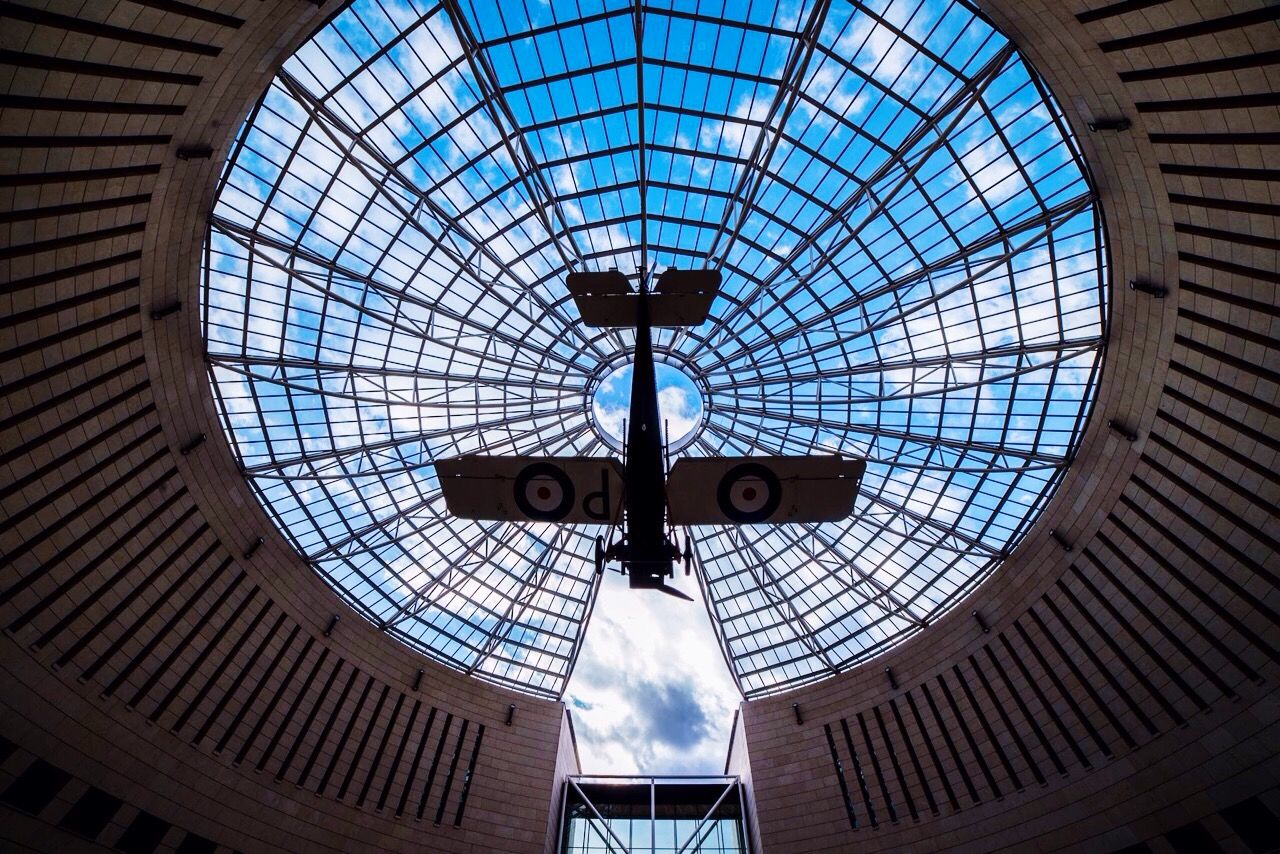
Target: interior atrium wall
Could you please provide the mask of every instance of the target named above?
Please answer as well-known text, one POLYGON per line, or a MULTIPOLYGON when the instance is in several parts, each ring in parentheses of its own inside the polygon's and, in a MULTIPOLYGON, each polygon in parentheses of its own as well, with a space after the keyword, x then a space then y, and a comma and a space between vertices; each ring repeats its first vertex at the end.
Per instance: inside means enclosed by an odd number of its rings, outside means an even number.
MULTIPOLYGON (((278 66, 338 5, 297 0, 5 0, 0 10, 0 502, 0 793, 27 799, 0 805, 3 846, 52 852, 156 838, 161 850, 539 850, 553 831, 554 779, 570 770, 561 706, 481 683, 408 652, 350 613, 273 528, 235 465, 208 393, 197 314, 199 257, 214 183, 236 130, 278 66)), ((1263 0, 1140 2, 989 0, 982 5, 1050 82, 1089 156, 1107 217, 1113 286, 1111 334, 1097 405, 1080 453, 1048 510, 1004 566, 964 604, 902 646, 843 676, 743 707, 754 817, 766 852, 1026 847, 1108 850, 1159 837, 1194 820, 1228 847, 1243 845, 1219 811, 1256 794, 1280 816, 1280 705, 1280 566, 1276 556, 1280 418, 1278 206, 1280 165, 1276 6, 1263 0), (1086 121, 1125 116, 1129 131, 1088 133, 1086 121), (1131 278, 1168 288, 1165 299, 1124 287, 1131 278), (842 795, 831 745, 841 763, 856 829, 842 795)))
POLYGON ((182 844, 189 834, 228 850, 538 850, 546 840, 563 706, 485 684, 411 653, 351 613, 287 545, 249 492, 224 442, 207 389, 198 319, 197 270, 211 193, 232 136, 280 63, 336 6, 301 2, 145 3, 85 1, 0 6, 5 54, 4 60, 2 322, 3 602, 0 789, 65 778, 48 803, 27 802, 23 813, 4 806, 0 847, 58 851, 162 832, 162 851, 182 844), (105 825, 90 834, 68 817, 91 786, 122 803, 105 825), (184 147, 214 149, 181 159, 184 147), (56 826, 69 821, 81 831, 76 836, 56 826))
POLYGON ((863 668, 794 692, 746 704, 743 714, 761 834, 766 851, 1023 850, 1210 850, 1202 833, 1225 850, 1252 850, 1221 812, 1255 796, 1280 816, 1280 707, 1274 690, 1280 653, 1280 564, 1277 560, 1278 317, 1276 220, 1280 169, 1276 6, 1259 3, 1066 3, 1048 1, 984 4, 1054 88, 1091 163, 1106 216, 1111 254, 1112 322, 1099 400, 1076 462, 1032 534, 970 599, 915 637, 863 668), (1090 133, 1087 122, 1122 117, 1133 122, 1129 130, 1090 133), (1131 279, 1168 288, 1163 300, 1125 286, 1131 279))

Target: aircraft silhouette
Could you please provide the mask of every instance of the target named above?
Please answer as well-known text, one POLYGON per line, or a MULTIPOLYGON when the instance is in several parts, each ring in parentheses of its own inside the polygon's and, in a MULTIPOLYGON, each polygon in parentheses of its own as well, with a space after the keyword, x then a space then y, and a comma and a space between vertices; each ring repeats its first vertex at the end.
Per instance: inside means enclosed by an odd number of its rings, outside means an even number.
POLYGON ((630 407, 622 463, 611 457, 536 457, 467 455, 438 461, 436 467, 447 508, 458 518, 621 526, 623 536, 609 544, 596 537, 596 572, 617 561, 631 588, 657 589, 686 600, 692 598, 665 583, 680 559, 688 572, 693 556, 692 537, 686 533, 683 550, 674 531, 676 526, 769 524, 834 521, 850 515, 866 462, 837 455, 681 458, 668 471, 660 421, 651 331, 653 327, 701 326, 720 287, 719 271, 667 269, 651 293, 643 276, 634 292, 626 276, 618 271, 570 273, 565 283, 586 326, 636 328, 630 407))

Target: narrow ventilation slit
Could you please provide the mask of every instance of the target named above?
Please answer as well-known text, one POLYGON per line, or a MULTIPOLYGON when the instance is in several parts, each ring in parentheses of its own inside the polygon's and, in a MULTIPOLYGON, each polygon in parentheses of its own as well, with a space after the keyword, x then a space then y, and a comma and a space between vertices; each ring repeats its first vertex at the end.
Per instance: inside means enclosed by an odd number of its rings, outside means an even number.
MULTIPOLYGON (((1070 567, 1070 572, 1087 591, 1097 605, 1107 612, 1118 625, 1123 626, 1127 635, 1186 697, 1192 701, 1200 711, 1207 711, 1209 707, 1202 697, 1195 691, 1169 662, 1165 656, 1161 655, 1142 633, 1120 614, 1112 601, 1106 598, 1086 575, 1073 563, 1070 567)), ((1169 700, 1160 703, 1174 719, 1175 723, 1182 725, 1186 723, 1185 717, 1178 712, 1176 706, 1169 700)), ((1139 673, 1150 693, 1156 690, 1145 673, 1139 673)))
POLYGON ((433 824, 438 826, 442 823, 460 757, 462 753, 470 721, 464 718, 459 732, 449 763, 433 824))
POLYGON ((206 660, 212 650, 220 648, 221 642, 234 625, 238 625, 241 617, 258 592, 256 586, 251 586, 229 615, 223 615, 221 609, 245 580, 246 576, 242 571, 222 592, 213 606, 207 610, 149 679, 140 686, 126 704, 127 708, 135 708, 155 687, 183 652, 200 637, 203 630, 216 616, 220 618, 214 635, 195 655, 184 671, 173 683, 148 716, 149 722, 156 723, 206 660))
POLYGON ((425 750, 433 729, 438 710, 433 706, 430 710, 425 724, 418 736, 418 740, 405 782, 395 812, 397 818, 402 816, 408 803, 409 795, 415 784, 425 750))
POLYGON ((927 684, 922 683, 920 687, 928 705, 935 724, 942 735, 952 760, 954 766, 957 770, 973 803, 978 804, 982 800, 964 763, 949 730, 946 725, 932 694, 927 684))
POLYGON ((829 724, 824 724, 823 727, 838 784, 848 820, 851 829, 857 829, 857 821, 846 778, 843 765, 837 751, 834 738, 829 724))
POLYGON ((379 719, 390 691, 390 686, 384 684, 367 723, 363 727, 363 732, 352 754, 344 777, 335 797, 340 801, 346 796, 356 771, 365 755, 366 748, 372 735, 380 726, 379 719))
MULTIPOLYGON (((7 604, 37 581, 64 565, 69 557, 95 540, 125 518, 137 505, 121 504, 88 531, 48 560, 24 575, 0 595, 0 604, 7 604)), ((19 632, 43 613, 54 603, 80 584, 99 566, 95 563, 89 563, 61 581, 55 589, 10 622, 7 630, 11 633, 19 632)), ((125 544, 134 540, 183 495, 175 491, 164 501, 154 508, 111 545, 102 549, 100 560, 104 562, 112 558, 125 544)), ((163 490, 166 484, 176 476, 176 469, 170 468, 141 490, 133 500, 137 503, 142 503, 163 490)))
POLYGON ((893 743, 885 726, 880 707, 876 706, 871 710, 882 742, 888 755, 901 794, 905 801, 910 815, 913 820, 918 820, 919 816, 913 795, 904 774, 893 743))
MULTIPOLYGON (((286 614, 281 610, 271 627, 251 653, 248 663, 240 670, 230 688, 226 691, 213 711, 206 720, 193 743, 198 744, 209 732, 213 724, 219 720, 233 700, 240 700, 241 689, 256 671, 259 659, 278 642, 277 638, 286 621, 286 614)), ((252 707, 271 674, 288 648, 298 629, 296 624, 288 639, 278 646, 262 674, 257 677, 247 699, 243 700, 238 711, 226 726, 222 734, 212 751, 217 755, 225 749, 245 716, 252 707)))
MULTIPOLYGON (((1250 645, 1266 654, 1273 662, 1280 663, 1280 650, 1254 631, 1233 610, 1223 606, 1215 591, 1201 586, 1168 561, 1149 539, 1141 538, 1137 531, 1115 514, 1114 519, 1116 526, 1134 546, 1138 550, 1162 562, 1155 565, 1181 586, 1193 594, 1237 633, 1249 641, 1250 645)), ((1155 543, 1171 546, 1189 554, 1194 560, 1197 555, 1191 555, 1187 547, 1134 500, 1122 494, 1120 504, 1154 533, 1155 543)), ((1208 576, 1234 593, 1237 583, 1214 567, 1208 576)), ((1113 552, 1135 573, 1142 571, 1124 553, 1111 546, 1113 552)), ((1241 660, 1236 665, 1256 674, 1251 679, 1261 682, 1261 675, 1241 660)))
POLYGON ((846 747, 852 762, 858 786, 868 818, 869 822, 873 828, 878 826, 876 814, 861 763, 858 758, 858 754, 853 742, 847 720, 842 718, 840 722, 846 747))
MULTIPOLYGON (((1073 657, 1069 655, 1059 640, 1057 635, 1051 631, 1034 608, 1029 608, 1027 614, 1035 624, 1040 633, 1048 642, 1060 662, 1067 668, 1094 705, 1108 721, 1127 747, 1132 748, 1136 747, 1136 742, 1114 712, 1111 705, 1103 700, 1093 683, 1086 678, 1073 657)), ((1049 603, 1047 597, 1040 600, 1047 608, 1049 603)), ((1111 755, 1110 747, 1106 747, 1103 751, 1111 755)))
MULTIPOLYGON (((968 660, 970 667, 977 676, 983 692, 990 701, 1006 731, 1013 739, 1018 750, 1037 783, 1043 786, 1047 782, 1022 734, 1023 730, 1014 724, 1006 704, 998 698, 986 673, 981 667, 977 655, 969 655, 968 660)), ((1022 703, 1021 697, 1014 695, 1014 701, 1033 730, 1038 732, 1038 728, 1022 703)), ((992 647, 988 644, 982 648, 990 655, 992 647)), ((992 656, 993 667, 999 671, 998 665, 992 656)))
MULTIPOLYGON (((175 734, 184 729, 186 725, 218 683, 232 662, 242 661, 241 653, 262 622, 274 607, 272 600, 265 600, 260 606, 249 623, 242 628, 230 650, 224 656, 221 646, 210 645, 203 650, 201 658, 207 657, 216 650, 219 654, 215 660, 214 670, 186 706, 170 729, 175 734)), ((213 723, 217 709, 209 713, 204 724, 198 730, 198 734, 191 739, 193 744, 197 744, 213 723)), ((256 653, 260 653, 264 646, 255 644, 256 653)))
MULTIPOLYGON (((114 639, 79 676, 80 681, 93 680, 104 665, 118 654, 125 645, 139 636, 142 628, 166 604, 164 595, 156 595, 153 601, 139 613, 131 624, 118 628, 114 639)), ((151 591, 163 574, 173 569, 162 561, 157 569, 128 593, 114 609, 95 626, 95 633, 101 631, 100 626, 118 622, 126 609, 132 607, 144 591, 151 591)), ((186 571, 179 574, 179 579, 202 574, 198 570, 211 560, 221 545, 215 541, 208 544, 203 552, 194 559, 186 562, 186 571)), ((176 551, 175 555, 184 553, 198 539, 208 532, 208 526, 203 524, 189 541, 176 551)))
MULTIPOLYGON (((100 694, 105 698, 112 696, 121 686, 129 680, 140 666, 154 660, 155 653, 160 644, 170 639, 176 627, 191 614, 192 610, 202 601, 217 582, 223 579, 233 563, 228 556, 214 571, 205 573, 199 585, 160 627, 156 629, 151 638, 116 674, 100 694)), ((173 661, 167 658, 153 672, 152 679, 157 680, 167 672, 173 661)), ((206 610, 197 625, 202 625, 206 617, 220 608, 224 598, 220 596, 212 606, 206 610)), ((228 593, 243 577, 238 575, 223 590, 228 593)), ((185 647, 186 637, 173 646, 175 652, 185 647)), ((125 634, 134 635, 142 629, 140 624, 125 634)), ((104 655, 100 660, 105 664, 108 658, 104 655)), ((148 614, 148 620, 154 614, 148 614)))
POLYGON ((940 673, 935 678, 953 717, 959 726, 966 743, 994 797, 998 799, 1003 798, 1003 793, 999 786, 983 752, 979 748, 977 741, 968 723, 967 717, 962 713, 944 676, 940 673))
MULTIPOLYGON (((985 645, 984 650, 1006 691, 1013 699, 1020 713, 1032 730, 1041 746, 1059 774, 1066 776, 1067 770, 1036 715, 1027 704, 1022 692, 1024 686, 1032 692, 1042 708, 1046 709, 1057 726, 1062 730, 1061 721, 1048 704, 1040 687, 1024 672, 1019 673, 1023 678, 1022 682, 1015 684, 992 645, 985 645)), ((1006 635, 1002 632, 997 636, 1007 654, 1016 661, 1016 665, 1021 669, 1025 666, 1014 656, 1006 635)), ((1083 764, 1083 754, 1080 758, 1083 764)), ((1064 737, 1070 738, 1063 732, 1064 737)))
MULTIPOLYGON (((1173 630, 1168 619, 1157 617, 1144 600, 1135 595, 1134 591, 1117 577, 1116 572, 1096 553, 1087 547, 1082 554, 1106 579, 1110 587, 1118 591, 1142 614, 1149 624, 1157 629, 1178 651, 1193 666, 1226 697, 1235 697, 1236 693, 1222 677, 1217 668, 1212 667, 1189 647, 1182 633, 1173 630)), ((1156 585, 1148 575, 1132 568, 1127 556, 1120 557, 1117 547, 1104 530, 1097 535, 1099 542, 1116 556, 1129 572, 1134 582, 1142 584, 1156 596, 1192 631, 1203 638, 1230 662, 1244 673, 1253 672, 1235 654, 1229 651, 1219 638, 1208 632, 1202 623, 1196 619, 1186 607, 1161 586, 1156 585)), ((1107 521, 1116 526, 1115 517, 1109 517, 1107 521)))
MULTIPOLYGON (((323 685, 310 700, 310 709, 290 744, 282 761, 275 774, 275 780, 279 782, 285 779, 299 751, 309 737, 315 737, 317 746, 327 738, 328 724, 319 731, 312 729, 326 699, 330 697, 335 682, 345 663, 345 659, 339 658, 329 669, 323 685)), ((314 672, 322 671, 332 650, 325 646, 314 672)), ((287 731, 288 719, 282 724, 276 736, 277 740, 287 731)), ((259 762, 259 770, 265 767, 271 752, 267 752, 259 762)), ((305 690, 299 693, 299 704, 307 694, 305 690)), ((340 707, 341 701, 337 701, 335 708, 340 707)))
POLYGON ((385 807, 398 774, 406 748, 413 733, 415 724, 422 706, 422 701, 414 699, 409 716, 399 740, 378 799, 376 811, 381 812, 385 807))
MULTIPOLYGON (((285 695, 284 687, 294 685, 298 670, 309 654, 314 644, 314 638, 308 637, 302 649, 296 656, 280 681, 278 689, 272 693, 265 707, 258 714, 257 720, 232 761, 233 766, 242 763, 285 695)), ((292 649, 298 630, 296 626, 272 665, 260 680, 244 709, 256 703, 260 689, 265 689, 279 661, 288 650, 292 649)))
MULTIPOLYGON (((331 778, 344 754, 347 743, 358 722, 369 694, 373 687, 374 681, 372 677, 366 676, 359 696, 351 710, 347 712, 346 723, 334 748, 331 757, 315 789, 316 795, 323 795, 331 778)), ((353 757, 351 761, 355 763, 357 757, 353 757)), ((352 671, 354 676, 360 671, 352 671)), ((335 715, 339 711, 335 708, 335 715)))
MULTIPOLYGON (((310 753, 295 782, 296 786, 301 787, 305 786, 313 768, 329 738, 332 729, 347 701, 360 673, 357 668, 351 665, 347 678, 322 727, 317 734, 310 753)), ((331 676, 335 677, 346 661, 340 659, 331 676)), ((318 699, 312 714, 318 713, 320 701, 318 699)), ((298 743, 295 743, 295 749, 301 746, 301 735, 298 743)), ((283 767, 278 776, 283 777, 285 769, 283 767)))
POLYGON ((467 800, 476 769, 485 730, 484 724, 478 724, 476 737, 472 747, 470 756, 460 789, 458 803, 453 823, 454 827, 460 827, 462 823, 467 800))
POLYGON ((371 762, 359 795, 356 801, 356 807, 362 807, 367 799, 382 763, 386 748, 400 715, 406 696, 401 692, 397 692, 396 700, 387 722, 382 728, 382 733, 377 747, 374 751, 371 762))
MULTIPOLYGON (((153 425, 92 465, 80 468, 78 474, 63 481, 61 485, 51 489, 38 499, 34 495, 35 489, 27 493, 29 500, 23 508, 0 522, 0 530, 7 531, 13 530, 103 474, 123 468, 131 475, 160 460, 155 454, 137 465, 120 465, 133 454, 161 436, 163 430, 157 425, 153 425)), ((5 496, 22 494, 26 488, 47 480, 53 483, 55 472, 95 450, 101 453, 102 447, 121 433, 143 421, 155 411, 150 407, 127 415, 108 426, 96 437, 97 442, 74 447, 52 460, 13 490, 5 491, 5 496)), ((77 502, 81 504, 97 504, 102 496, 122 486, 127 480, 123 477, 110 483, 103 492, 90 492, 88 499, 77 502)), ((54 526, 45 526, 41 534, 25 542, 24 549, 47 538, 42 534, 54 526)))
POLYGON ((454 716, 450 713, 445 717, 427 775, 417 808, 416 817, 419 821, 423 818, 445 746, 454 716))
MULTIPOLYGON (((1050 668, 1050 664, 1042 651, 1035 643, 1021 622, 1015 621, 1014 626, 1024 649, 1029 649, 1040 670, 1046 674, 1058 695, 1067 705, 1076 719, 1103 754, 1109 757, 1113 755, 1112 750, 1088 716, 1081 707, 1075 695, 1063 682, 1060 676, 1050 668)), ((1093 766, 1068 728, 1064 725, 1062 730, 1084 767, 1089 768, 1093 766)), ((1046 708, 1053 708, 1052 703, 1046 702, 1046 708)))
MULTIPOLYGON (((1121 676, 1126 669, 1137 682, 1138 688, 1144 691, 1176 721, 1180 716, 1169 702, 1154 686, 1122 647, 1115 642, 1114 636, 1102 628, 1093 614, 1087 611, 1073 591, 1059 578, 1055 585, 1059 593, 1081 617, 1081 621, 1091 629, 1097 642, 1088 646, 1088 653, 1097 668, 1102 669, 1102 663, 1097 651, 1109 649, 1119 665, 1116 669, 1121 676)), ((1124 688, 1115 672, 1108 668, 1103 673, 1105 679, 1125 702, 1149 734, 1154 737, 1160 731, 1151 717, 1145 710, 1147 703, 1133 691, 1124 688)), ((1084 648, 1085 644, 1079 631, 1072 626, 1072 637, 1084 648)), ((1061 621, 1066 619, 1051 601, 1049 605, 1061 621)))
POLYGON ((33 647, 40 648, 48 644, 128 578, 134 585, 133 589, 124 594, 120 602, 80 635, 54 662, 54 667, 62 667, 69 663, 119 617, 141 591, 152 585, 169 567, 166 562, 177 559, 196 543, 208 530, 207 524, 203 523, 176 547, 168 541, 179 534, 180 530, 197 515, 195 507, 191 506, 166 527, 160 534, 113 574, 96 585, 54 625, 33 642, 33 647), (154 556, 158 556, 152 570, 140 580, 129 578, 154 556))
MULTIPOLYGON (((324 668, 330 654, 330 649, 324 646, 309 669, 301 685, 294 694, 291 702, 255 765, 255 772, 262 772, 269 763, 283 736, 300 708, 311 695, 311 689, 316 677, 324 668)), ((308 717, 300 732, 299 738, 310 732, 310 725, 314 719, 308 717)), ((328 685, 316 699, 313 708, 317 706, 327 690, 328 685)), ((298 660, 306 659, 306 653, 312 646, 309 638, 307 648, 298 660)), ((330 677, 336 674, 336 668, 330 671, 330 677)), ((292 674, 285 684, 292 684, 292 674)), ((277 780, 282 779, 283 773, 276 775, 277 780)))
MULTIPOLYGON (((915 699, 911 692, 907 691, 905 697, 917 730, 921 734, 921 738, 934 768, 943 787, 944 792, 953 811, 960 811, 960 805, 955 791, 947 774, 946 769, 926 726, 915 699)), ((922 784, 924 779, 922 775, 922 784)))

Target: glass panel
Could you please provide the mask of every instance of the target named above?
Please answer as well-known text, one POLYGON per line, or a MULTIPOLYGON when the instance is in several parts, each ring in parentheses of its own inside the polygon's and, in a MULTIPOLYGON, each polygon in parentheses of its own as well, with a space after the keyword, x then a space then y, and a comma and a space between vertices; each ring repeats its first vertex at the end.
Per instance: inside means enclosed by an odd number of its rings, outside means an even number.
POLYGON ((573 777, 567 783, 561 852, 571 854, 628 850, 631 854, 675 854, 681 851, 691 854, 743 854, 746 850, 740 805, 741 789, 737 777, 675 778, 649 777, 573 777))
POLYGON ((586 329, 564 287, 565 271, 715 266, 725 278, 707 324, 657 333, 658 355, 706 395, 684 455, 843 453, 869 461, 854 515, 841 523, 697 530, 701 582, 732 673, 748 698, 839 673, 918 632, 980 583, 1023 538, 1071 461, 1093 402, 1107 312, 1102 225, 1086 170, 1058 106, 1008 40, 964 0, 764 3, 458 0, 355 0, 290 58, 240 132, 220 180, 206 245, 202 313, 210 376, 227 438, 259 499, 296 550, 362 615, 395 638, 465 673, 550 698, 564 693, 598 588, 592 560, 596 528, 467 522, 445 514, 434 461, 468 452, 585 455, 613 453, 594 427, 590 391, 628 356, 631 333, 586 329))

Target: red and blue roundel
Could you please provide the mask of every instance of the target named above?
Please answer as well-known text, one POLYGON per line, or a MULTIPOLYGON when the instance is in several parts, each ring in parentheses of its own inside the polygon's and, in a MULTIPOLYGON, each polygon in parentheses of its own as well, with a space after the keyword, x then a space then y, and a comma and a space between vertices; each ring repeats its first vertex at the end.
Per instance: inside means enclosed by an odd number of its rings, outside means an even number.
POLYGON ((717 502, 722 513, 735 523, 746 524, 764 522, 776 512, 781 502, 781 487, 778 477, 767 467, 758 463, 743 463, 730 468, 721 479, 717 489, 717 502))
POLYGON ((522 469, 514 481, 514 499, 520 511, 530 518, 538 521, 555 522, 567 516, 574 507, 575 493, 572 481, 562 469, 550 463, 541 462, 529 465, 522 469))

